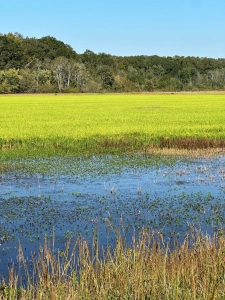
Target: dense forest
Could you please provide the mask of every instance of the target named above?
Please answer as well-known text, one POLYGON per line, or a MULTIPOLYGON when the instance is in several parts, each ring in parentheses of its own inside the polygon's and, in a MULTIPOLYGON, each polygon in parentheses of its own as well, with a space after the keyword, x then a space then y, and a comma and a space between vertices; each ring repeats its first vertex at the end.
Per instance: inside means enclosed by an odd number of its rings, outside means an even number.
POLYGON ((214 59, 210 58, 190 57, 176 56, 172 57, 146 56, 128 56, 124 57, 116 56, 104 53, 95 53, 90 50, 86 50, 83 54, 79 54, 74 51, 72 47, 50 36, 43 37, 39 39, 35 38, 23 37, 20 33, 0 34, 0 93, 18 93, 83 92, 129 92, 168 91, 172 92, 181 91, 225 90, 225 58, 214 59))

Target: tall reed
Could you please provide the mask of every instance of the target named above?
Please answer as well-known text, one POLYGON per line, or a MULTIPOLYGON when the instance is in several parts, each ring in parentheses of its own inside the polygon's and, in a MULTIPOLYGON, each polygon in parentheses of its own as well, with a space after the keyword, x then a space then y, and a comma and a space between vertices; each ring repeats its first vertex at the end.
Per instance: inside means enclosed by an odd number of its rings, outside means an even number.
POLYGON ((188 235, 181 245, 174 244, 173 250, 166 244, 161 234, 157 235, 153 232, 143 231, 138 239, 133 238, 132 244, 128 245, 118 233, 115 248, 99 249, 98 241, 95 236, 91 246, 86 240, 78 238, 74 241, 68 240, 63 251, 56 251, 46 240, 37 255, 33 254, 32 263, 25 260, 21 246, 19 250, 19 256, 26 280, 25 285, 21 279, 21 274, 16 273, 14 267, 9 272, 9 282, 2 281, 0 289, 0 299, 152 299, 211 299, 225 299, 225 237, 216 234, 212 237, 202 235, 199 231, 194 240, 188 235))

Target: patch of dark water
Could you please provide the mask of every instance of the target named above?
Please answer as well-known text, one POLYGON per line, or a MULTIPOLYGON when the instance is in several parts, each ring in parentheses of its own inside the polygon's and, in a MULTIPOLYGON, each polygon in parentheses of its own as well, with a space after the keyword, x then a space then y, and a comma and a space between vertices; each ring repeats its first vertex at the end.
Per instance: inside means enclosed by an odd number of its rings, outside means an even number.
POLYGON ((115 243, 116 233, 118 229, 127 241, 130 242, 135 231, 136 235, 143 227, 156 232, 162 232, 166 242, 183 239, 190 228, 196 230, 200 229, 209 234, 225 225, 225 157, 215 157, 211 159, 191 159, 168 163, 163 162, 152 163, 145 157, 139 157, 138 160, 124 157, 125 162, 113 157, 93 157, 86 159, 74 159, 38 160, 36 170, 34 161, 27 161, 27 170, 32 167, 33 172, 17 172, 0 175, 0 258, 1 274, 5 276, 8 271, 8 267, 14 263, 18 265, 18 239, 29 261, 31 252, 37 252, 45 237, 54 238, 54 248, 59 249, 64 248, 65 243, 68 238, 80 235, 91 242, 93 234, 97 234, 100 245, 106 247, 115 243), (49 168, 49 174, 45 171, 49 168))

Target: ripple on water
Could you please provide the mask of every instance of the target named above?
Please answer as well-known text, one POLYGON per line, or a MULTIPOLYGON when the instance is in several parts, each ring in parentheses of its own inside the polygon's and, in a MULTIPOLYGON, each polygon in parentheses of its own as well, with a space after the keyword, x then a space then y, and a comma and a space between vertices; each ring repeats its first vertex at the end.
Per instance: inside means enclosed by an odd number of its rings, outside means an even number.
POLYGON ((71 235, 80 234, 88 239, 92 238, 93 231, 97 231, 100 242, 104 245, 113 242, 113 234, 118 226, 127 233, 127 237, 131 237, 134 229, 138 230, 143 227, 162 231, 167 238, 173 235, 183 237, 191 224, 210 233, 213 227, 223 226, 225 221, 225 204, 224 200, 225 182, 225 157, 216 157, 212 159, 198 159, 154 162, 153 158, 149 159, 144 156, 128 157, 119 157, 107 156, 77 159, 73 158, 42 160, 27 160, 24 172, 1 174, 0 179, 0 242, 1 264, 7 266, 8 261, 16 258, 19 239, 28 252, 38 248, 43 241, 44 236, 52 236, 54 232, 56 247, 64 247, 65 239, 71 235))

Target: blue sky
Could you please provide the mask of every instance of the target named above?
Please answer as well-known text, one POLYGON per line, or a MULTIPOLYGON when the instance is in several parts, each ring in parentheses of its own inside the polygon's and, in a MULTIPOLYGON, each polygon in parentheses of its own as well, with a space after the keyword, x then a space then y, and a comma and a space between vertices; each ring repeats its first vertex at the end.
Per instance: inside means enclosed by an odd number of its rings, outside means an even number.
POLYGON ((194 56, 220 58, 225 57, 225 0, 135 0, 104 0, 87 0, 83 1, 71 0, 40 0, 36 1, 28 0, 10 0, 1 2, 0 33, 19 32, 24 36, 39 38, 48 35, 53 36, 67 44, 71 45, 76 52, 81 53, 88 49, 96 53, 103 52, 123 56, 133 55, 186 56, 194 56))

